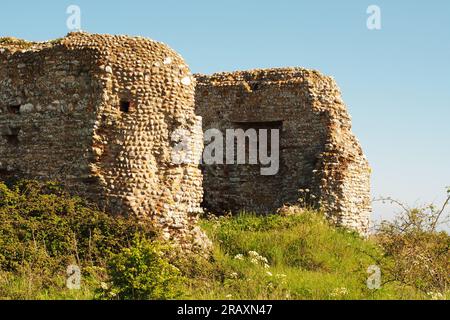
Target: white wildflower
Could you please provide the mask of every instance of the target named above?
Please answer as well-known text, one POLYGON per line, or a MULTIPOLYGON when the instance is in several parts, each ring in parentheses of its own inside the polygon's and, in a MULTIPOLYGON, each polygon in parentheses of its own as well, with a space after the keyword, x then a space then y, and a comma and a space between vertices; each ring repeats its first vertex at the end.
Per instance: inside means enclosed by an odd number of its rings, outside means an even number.
POLYGON ((259 254, 255 251, 249 251, 248 254, 252 257, 256 257, 254 258, 259 257, 259 254))
POLYGON ((431 299, 432 300, 444 300, 445 298, 443 294, 439 292, 429 292, 428 295, 431 299))
POLYGON ((101 288, 104 290, 108 290, 109 287, 107 283, 103 282, 101 282, 101 288))
POLYGON ((348 295, 348 291, 347 288, 343 287, 339 288, 335 288, 331 294, 329 294, 333 297, 340 297, 348 295))
POLYGON ((244 258, 245 257, 241 254, 237 254, 234 258, 236 260, 243 260, 244 258))

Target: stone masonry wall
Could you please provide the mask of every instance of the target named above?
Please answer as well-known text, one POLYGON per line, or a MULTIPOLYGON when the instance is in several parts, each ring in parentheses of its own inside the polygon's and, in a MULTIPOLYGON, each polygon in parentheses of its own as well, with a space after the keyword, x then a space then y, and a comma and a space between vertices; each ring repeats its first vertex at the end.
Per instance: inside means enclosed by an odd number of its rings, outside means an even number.
POLYGON ((280 129, 280 170, 275 176, 261 176, 259 165, 203 165, 204 179, 204 207, 215 213, 246 211, 251 211, 264 214, 274 212, 283 205, 301 203, 323 208, 330 219, 338 224, 354 229, 363 234, 367 234, 369 226, 370 204, 370 168, 357 140, 351 132, 351 121, 334 80, 317 72, 298 68, 259 70, 215 74, 210 76, 197 75, 196 104, 196 113, 203 117, 203 130, 214 128, 223 132, 227 129, 236 128, 255 128, 280 129))
POLYGON ((286 204, 304 203, 323 208, 331 220, 365 234, 368 230, 370 209, 370 168, 357 140, 351 132, 351 121, 334 80, 316 72, 298 68, 260 70, 197 76, 196 101, 196 115, 194 111, 194 95, 195 79, 180 56, 163 44, 142 38, 73 33, 62 39, 43 43, 33 43, 11 38, 0 38, 0 179, 31 178, 61 181, 70 192, 86 197, 112 214, 134 215, 150 221, 159 228, 165 238, 175 240, 185 249, 205 249, 211 245, 197 225, 203 188, 205 192, 204 207, 213 212, 253 211, 259 213, 273 212, 286 204), (215 128, 223 131, 233 128, 280 129, 280 171, 274 176, 261 176, 259 165, 225 165, 203 166, 204 188, 197 162, 203 147, 201 121, 203 116, 203 129, 215 128), (187 163, 177 164, 172 160, 172 152, 177 142, 173 137, 180 128, 192 139, 187 163))
POLYGON ((194 94, 195 80, 181 57, 165 45, 148 39, 80 33, 73 33, 62 39, 44 43, 32 43, 10 38, 0 40, 0 179, 22 177, 61 181, 72 193, 79 194, 95 202, 103 209, 114 214, 135 215, 152 221, 166 238, 175 240, 186 250, 209 247, 209 241, 196 225, 202 197, 202 176, 195 159, 190 163, 175 165, 170 155, 175 142, 171 138, 176 129, 184 129, 194 138, 192 144, 198 149, 202 148, 200 119, 194 114, 194 94))

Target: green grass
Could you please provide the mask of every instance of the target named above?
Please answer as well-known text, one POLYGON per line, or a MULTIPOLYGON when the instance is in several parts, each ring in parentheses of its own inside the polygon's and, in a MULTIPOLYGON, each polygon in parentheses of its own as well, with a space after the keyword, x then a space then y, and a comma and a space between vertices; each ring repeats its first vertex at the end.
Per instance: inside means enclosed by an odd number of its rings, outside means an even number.
MULTIPOLYGON (((234 217, 203 219, 200 224, 213 242, 213 251, 210 259, 188 255, 177 255, 174 249, 170 257, 160 254, 162 264, 177 266, 180 271, 180 298, 189 299, 374 299, 411 299, 450 298, 447 281, 450 238, 447 234, 421 233, 416 238, 415 233, 403 235, 387 232, 371 239, 364 239, 355 233, 331 226, 320 212, 293 210, 291 215, 272 215, 261 217, 246 212, 234 217), (377 264, 382 270, 382 288, 371 291, 367 285, 368 267, 377 264), (436 276, 425 278, 429 270, 434 270, 436 276)), ((156 278, 152 273, 140 271, 156 265, 152 255, 142 256, 145 252, 133 245, 136 234, 148 240, 152 249, 158 234, 149 225, 130 218, 113 217, 91 207, 79 198, 69 197, 57 184, 23 181, 10 187, 0 182, 0 299, 89 299, 104 298, 101 294, 120 284, 127 290, 129 278, 113 286, 111 274, 115 267, 130 276, 135 287, 153 283, 156 278), (67 268, 68 264, 76 264, 82 269, 81 290, 66 289, 67 268), (145 261, 141 268, 132 261, 132 267, 121 268, 132 260, 145 261)), ((115 279, 122 279, 116 271, 115 279)), ((118 298, 112 294, 106 298, 118 298)))
POLYGON ((66 277, 62 274, 58 274, 53 277, 53 283, 49 286, 44 284, 32 273, 15 274, 9 273, 3 273, 0 277, 0 299, 3 300, 92 300, 95 296, 95 290, 98 285, 98 280, 90 277, 88 278, 84 277, 80 290, 71 290, 66 287, 66 277))
POLYGON ((226 218, 210 221, 203 221, 202 225, 215 244, 214 261, 192 268, 194 276, 191 280, 187 296, 194 299, 424 299, 428 297, 410 288, 388 283, 378 290, 369 290, 366 283, 369 275, 366 270, 382 257, 382 250, 374 243, 344 229, 337 229, 329 225, 319 212, 307 212, 299 215, 285 217, 274 215, 260 218, 250 214, 242 214, 233 218, 226 218), (267 266, 262 262, 251 261, 250 251, 258 252, 259 256, 267 259, 267 266))
MULTIPOLYGON (((208 261, 199 257, 182 260, 176 258, 174 262, 184 273, 187 279, 182 290, 184 299, 241 299, 246 300, 250 299, 341 300, 366 299, 429 299, 430 297, 412 288, 394 283, 384 284, 380 290, 369 290, 366 284, 368 275, 367 268, 383 256, 382 250, 374 243, 346 230, 332 227, 316 212, 307 212, 300 215, 284 217, 280 216, 257 217, 248 213, 236 217, 202 221, 202 226, 214 242, 213 257, 208 261)), ((58 299, 63 300, 96 299, 96 292, 105 278, 103 272, 94 272, 88 267, 83 269, 83 274, 81 290, 70 290, 65 287, 66 275, 63 269, 46 282, 30 271, 0 273, 0 299, 58 299)))

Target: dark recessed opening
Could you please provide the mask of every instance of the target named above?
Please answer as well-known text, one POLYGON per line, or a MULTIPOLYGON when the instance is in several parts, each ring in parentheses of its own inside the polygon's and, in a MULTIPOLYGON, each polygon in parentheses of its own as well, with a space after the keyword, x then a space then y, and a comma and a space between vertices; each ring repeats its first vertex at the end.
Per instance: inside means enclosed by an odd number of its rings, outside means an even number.
POLYGON ((255 130, 262 129, 277 129, 281 130, 283 126, 283 121, 267 121, 263 122, 233 122, 234 127, 236 128, 240 128, 245 130, 252 129, 257 129, 255 130))
POLYGON ((126 113, 128 113, 130 110, 130 101, 125 100, 121 100, 120 103, 120 111, 126 113))
POLYGON ((18 135, 19 135, 21 129, 19 128, 10 128, 10 132, 7 134, 2 135, 3 138, 6 139, 6 140, 8 144, 13 146, 17 146, 19 143, 18 135))
MULTIPOLYGON (((263 129, 267 130, 267 134, 266 139, 268 140, 264 142, 267 148, 267 153, 271 153, 272 149, 272 145, 271 140, 272 130, 279 130, 280 137, 283 126, 283 121, 265 121, 263 122, 233 122, 234 129, 241 129, 245 131, 250 130, 256 130, 257 138, 257 148, 259 151, 261 143, 263 143, 262 139, 260 135, 261 134, 260 130, 263 129)), ((246 144, 246 152, 249 152, 249 149, 246 144)), ((248 161, 248 154, 246 154, 246 161, 248 161)), ((235 152, 235 158, 237 155, 235 152)))
POLYGON ((20 105, 11 105, 9 106, 8 107, 8 112, 14 114, 19 114, 20 112, 20 105))
POLYGON ((252 82, 251 84, 250 82, 250 87, 253 92, 256 91, 258 91, 261 87, 261 83, 257 82, 252 82))
POLYGON ((9 145, 11 145, 15 146, 19 144, 18 136, 16 135, 9 135, 5 136, 5 137, 9 145))

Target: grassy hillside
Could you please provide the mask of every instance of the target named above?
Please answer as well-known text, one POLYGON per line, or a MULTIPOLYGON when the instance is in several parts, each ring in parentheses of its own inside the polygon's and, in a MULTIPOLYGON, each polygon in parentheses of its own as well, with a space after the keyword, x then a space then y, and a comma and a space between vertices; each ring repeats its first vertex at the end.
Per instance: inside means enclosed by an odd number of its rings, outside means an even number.
POLYGON ((276 215, 265 217, 258 217, 246 214, 231 218, 226 218, 203 222, 203 226, 215 243, 214 260, 208 267, 199 268, 190 284, 190 294, 191 298, 212 299, 384 299, 419 299, 428 297, 411 288, 402 287, 394 283, 383 285, 380 290, 371 290, 367 288, 368 267, 376 264, 383 256, 382 249, 372 241, 361 239, 358 235, 343 229, 335 229, 327 223, 319 212, 304 212, 300 214, 284 217, 276 215))
POLYGON ((238 216, 204 219, 201 224, 215 245, 210 259, 194 256, 176 255, 169 244, 160 242, 155 231, 133 219, 113 218, 92 208, 80 199, 70 197, 55 185, 26 181, 9 188, 0 183, 0 299, 7 299, 279 299, 439 299, 450 298, 448 287, 450 237, 446 234, 432 231, 416 230, 400 233, 389 227, 371 239, 363 239, 350 231, 330 226, 320 212, 292 210, 283 215, 260 217, 244 213, 238 216), (77 290, 66 289, 67 267, 70 263, 81 267, 81 288, 77 290), (381 289, 370 290, 367 285, 369 267, 374 265, 381 269, 381 289))

